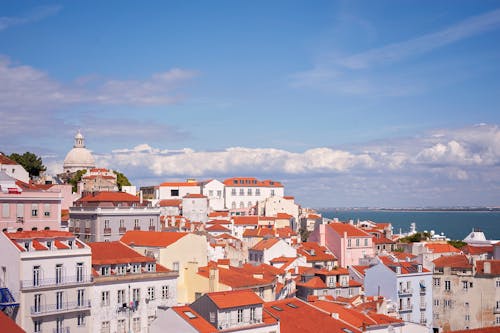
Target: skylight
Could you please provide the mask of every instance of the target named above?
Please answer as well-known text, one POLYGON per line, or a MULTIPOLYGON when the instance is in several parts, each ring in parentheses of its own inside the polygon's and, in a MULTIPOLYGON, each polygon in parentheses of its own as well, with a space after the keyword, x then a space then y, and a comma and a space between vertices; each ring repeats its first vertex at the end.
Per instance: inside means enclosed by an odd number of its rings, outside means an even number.
POLYGON ((274 305, 270 307, 278 311, 283 311, 283 309, 277 306, 274 305))
POLYGON ((297 308, 299 307, 295 304, 291 303, 287 303, 287 307, 288 306, 292 308, 297 308))
POLYGON ((184 311, 184 313, 189 319, 193 319, 198 317, 190 311, 184 311))

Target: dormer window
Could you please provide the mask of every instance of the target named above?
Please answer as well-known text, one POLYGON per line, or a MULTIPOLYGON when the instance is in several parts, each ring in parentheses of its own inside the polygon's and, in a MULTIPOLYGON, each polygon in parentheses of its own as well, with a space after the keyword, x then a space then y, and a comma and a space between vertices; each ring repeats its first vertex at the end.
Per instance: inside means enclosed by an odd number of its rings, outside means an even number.
POLYGON ((28 251, 29 251, 30 248, 29 243, 30 242, 26 242, 25 241, 24 246, 27 252, 28 251))
POLYGON ((120 266, 117 266, 117 274, 120 275, 125 275, 126 273, 126 266, 122 265, 118 265, 120 266))
POLYGON ((147 266, 147 271, 149 272, 153 272, 155 271, 155 267, 154 263, 148 263, 147 266))
POLYGON ((71 249, 73 246, 73 241, 72 240, 68 240, 68 245, 71 249))
POLYGON ((51 249, 52 243, 51 241, 47 241, 47 243, 46 244, 48 249, 51 249))
POLYGON ((110 267, 108 266, 102 266, 101 269, 101 276, 106 276, 110 275, 110 267))
POLYGON ((140 273, 140 267, 142 267, 138 264, 133 264, 132 267, 132 273, 140 273))

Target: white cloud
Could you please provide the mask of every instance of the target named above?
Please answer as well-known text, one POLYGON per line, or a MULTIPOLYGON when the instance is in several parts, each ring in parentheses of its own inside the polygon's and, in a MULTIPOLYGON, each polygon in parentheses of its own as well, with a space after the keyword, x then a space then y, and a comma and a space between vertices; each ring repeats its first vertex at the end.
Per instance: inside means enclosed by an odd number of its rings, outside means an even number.
POLYGON ((0 31, 5 30, 12 27, 31 23, 39 21, 50 16, 56 15, 62 8, 61 6, 43 6, 35 8, 29 12, 21 16, 14 16, 10 17, 6 16, 0 17, 0 31))

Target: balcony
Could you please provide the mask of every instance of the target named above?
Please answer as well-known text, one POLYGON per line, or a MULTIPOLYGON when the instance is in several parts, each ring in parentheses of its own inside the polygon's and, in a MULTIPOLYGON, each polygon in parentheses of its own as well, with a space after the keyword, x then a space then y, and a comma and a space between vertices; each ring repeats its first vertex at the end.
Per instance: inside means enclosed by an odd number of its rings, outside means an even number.
POLYGON ((70 333, 70 327, 62 327, 58 328, 54 328, 52 332, 55 333, 70 333))
POLYGON ((399 312, 402 313, 412 312, 413 311, 413 307, 412 304, 407 304, 409 305, 401 305, 399 308, 399 312))
POLYGON ((398 295, 401 297, 409 296, 413 295, 413 289, 411 288, 405 288, 407 289, 402 289, 398 290, 398 295))
POLYGON ((421 303, 419 307, 419 308, 421 311, 425 311, 426 309, 426 303, 421 303))
POLYGON ((79 227, 75 227, 74 230, 75 233, 80 233, 81 228, 79 227))
POLYGON ((139 226, 134 226, 134 230, 141 230, 141 227, 139 226))
POLYGON ((69 226, 68 231, 72 233, 75 231, 74 228, 75 227, 70 227, 69 226))
POLYGON ((420 318, 420 324, 422 325, 426 325, 427 323, 427 319, 426 318, 422 318, 421 320, 420 318))
POLYGON ((500 314, 500 307, 496 306, 494 306, 493 309, 493 313, 496 314, 500 314))
POLYGON ((16 219, 16 223, 24 223, 24 217, 17 217, 16 219))
POLYGON ((54 304, 35 306, 31 306, 31 316, 34 317, 56 314, 66 313, 75 311, 90 310, 91 306, 90 300, 87 300, 80 303, 74 302, 64 302, 60 304, 54 304))
POLYGON ((426 288, 425 287, 421 287, 420 290, 420 295, 423 296, 426 294, 426 288))
POLYGON ((124 227, 119 227, 119 234, 124 234, 126 232, 126 228, 124 227))
POLYGON ((63 286, 80 285, 87 284, 92 282, 92 275, 80 275, 78 276, 72 276, 68 277, 64 276, 61 278, 34 279, 28 280, 21 280, 21 290, 37 289, 41 288, 58 287, 63 286))
POLYGON ((85 228, 84 231, 84 233, 88 234, 92 233, 91 232, 90 228, 85 228))
POLYGON ((149 231, 155 231, 155 226, 149 226, 149 231))
POLYGON ((106 235, 111 235, 111 228, 104 228, 103 234, 106 235))

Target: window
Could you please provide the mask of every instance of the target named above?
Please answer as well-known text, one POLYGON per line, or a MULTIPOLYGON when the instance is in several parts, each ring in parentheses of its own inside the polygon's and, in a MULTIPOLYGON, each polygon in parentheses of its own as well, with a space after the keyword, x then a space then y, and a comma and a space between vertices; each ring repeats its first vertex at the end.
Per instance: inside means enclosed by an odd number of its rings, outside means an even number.
POLYGON ((33 269, 33 286, 39 286, 40 284, 41 271, 40 266, 34 266, 33 269))
POLYGON ((84 306, 84 289, 78 289, 77 292, 77 306, 84 306))
POLYGON ((135 288, 134 287, 133 292, 132 296, 133 294, 132 300, 135 302, 139 302, 140 300, 140 290, 139 288, 135 288))
POLYGON ((24 204, 17 204, 16 207, 16 216, 19 220, 19 218, 23 218, 24 216, 24 204))
POLYGON ((154 300, 155 298, 155 288, 153 287, 148 287, 148 290, 147 291, 149 300, 154 300))
POLYGON ((134 219, 134 227, 137 228, 139 227, 139 220, 138 219, 134 219))
POLYGON ((49 217, 50 215, 50 204, 44 204, 44 215, 45 217, 49 217))
POLYGON ((38 204, 32 204, 31 211, 31 215, 34 217, 38 216, 38 204))
POLYGON ((209 320, 211 323, 215 323, 216 317, 215 312, 210 312, 209 315, 209 320))
POLYGON ((256 309, 255 307, 251 307, 250 310, 250 319, 251 321, 255 321, 256 319, 256 309))
POLYGON ((439 299, 434 299, 433 302, 434 306, 439 306, 439 302, 440 304, 439 299))
POLYGON ((248 201, 248 206, 246 207, 250 207, 249 208, 253 206, 251 205, 253 205, 251 201, 248 201))
POLYGON ((42 332, 42 321, 40 320, 35 320, 34 323, 34 332, 37 333, 42 332))
POLYGON ((252 195, 252 190, 250 187, 247 191, 247 195, 250 196, 252 195))
POLYGON ((256 196, 260 196, 260 189, 256 188, 258 189, 255 189, 255 194, 256 196))
POLYGON ((497 316, 496 319, 496 324, 500 324, 500 316, 497 316))
POLYGON ((436 286, 440 286, 440 278, 433 278, 433 285, 436 286))
POLYGON ((237 322, 240 323, 243 321, 243 309, 238 309, 237 312, 237 322))
POLYGON ((236 202, 233 201, 231 205, 232 210, 233 209, 236 209, 236 202))
POLYGON ((62 291, 58 291, 57 293, 56 291, 56 309, 62 309, 63 303, 63 293, 62 291))
POLYGON ((264 289, 263 287, 259 287, 259 297, 263 298, 264 296, 264 289))
POLYGON ((445 309, 447 307, 451 308, 452 304, 451 300, 447 299, 449 300, 444 300, 444 305, 445 309))
POLYGON ((58 284, 62 283, 63 275, 63 265, 61 264, 57 264, 56 267, 56 284, 58 284))
POLYGON ((356 238, 356 247, 359 247, 360 245, 360 239, 358 238, 356 238))
POLYGON ((140 318, 136 317, 137 318, 133 318, 133 332, 136 333, 140 332, 141 330, 140 322, 140 318))
POLYGON ((179 195, 179 191, 178 189, 174 189, 169 192, 171 192, 171 196, 174 197, 178 197, 179 195))
POLYGON ((351 239, 348 239, 348 245, 346 246, 351 247, 351 239))
POLYGON ((101 333, 109 333, 110 331, 110 322, 108 321, 104 321, 102 322, 101 323, 101 333))
POLYGON ((80 326, 85 326, 85 315, 83 314, 79 314, 77 317, 77 325, 80 326))
POLYGON ((120 319, 118 320, 117 331, 118 333, 122 333, 126 332, 125 321, 125 319, 120 319))
POLYGON ((83 263, 77 263, 76 268, 76 281, 79 282, 83 282, 83 263))
POLYGON ((10 204, 6 203, 3 203, 2 206, 2 217, 6 218, 10 216, 10 204))
POLYGON ((132 273, 140 273, 140 266, 141 268, 140 264, 133 264, 132 267, 132 273))
POLYGON ((235 196, 236 194, 236 189, 233 188, 231 192, 231 195, 235 196))
POLYGON ((119 228, 124 228, 124 219, 120 219, 119 222, 119 228))
POLYGON ((41 294, 35 294, 34 297, 34 312, 37 313, 41 311, 41 294))
POLYGON ((126 303, 125 298, 125 289, 120 289, 122 290, 117 290, 117 302, 119 305, 123 305, 123 303, 126 303))
POLYGON ((214 191, 213 190, 209 190, 209 197, 213 197, 214 193, 214 191))
POLYGON ((240 188, 239 193, 240 196, 244 196, 244 189, 242 188, 240 188))
POLYGON ((101 274, 102 276, 106 276, 110 275, 110 267, 108 266, 102 266, 101 269, 101 274))
POLYGON ((179 269, 179 262, 177 261, 175 262, 173 262, 173 271, 177 271, 178 273, 179 269))
POLYGON ((500 280, 497 280, 496 283, 496 287, 500 287, 500 280))
POLYGON ((120 275, 125 275, 126 273, 126 266, 124 265, 118 265, 117 268, 117 274, 120 275))
POLYGON ((447 280, 445 280, 445 291, 450 291, 451 289, 451 281, 447 280))
POLYGON ((163 286, 162 287, 162 299, 168 299, 169 295, 169 287, 165 285, 163 286))
POLYGON ((55 331, 56 333, 60 333, 63 332, 63 325, 64 317, 59 317, 57 318, 56 319, 56 327, 55 331))
POLYGON ((221 198, 222 194, 222 191, 221 190, 217 190, 217 197, 220 198, 221 198))
POLYGON ((466 314, 464 319, 466 320, 464 321, 470 321, 470 315, 468 314, 466 314))
POLYGON ((103 291, 101 294, 101 305, 104 306, 109 306, 110 302, 109 291, 103 291))
POLYGON ((468 290, 469 285, 468 281, 462 281, 463 290, 466 291, 468 290))
POLYGON ((147 266, 147 271, 149 272, 153 272, 155 271, 155 267, 154 263, 148 263, 147 266))
POLYGON ((104 220, 104 227, 105 229, 109 229, 110 228, 109 225, 109 220, 104 220))

